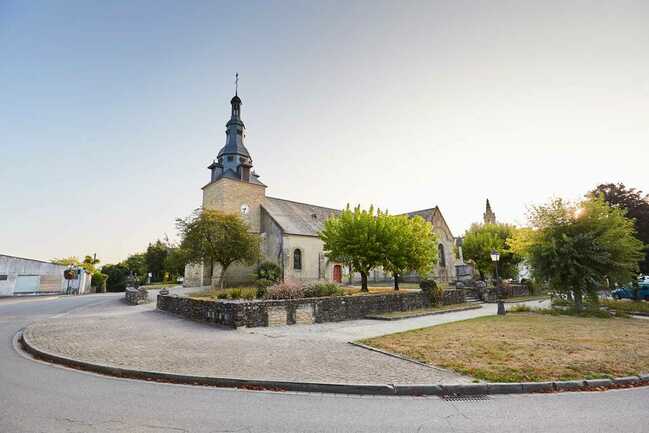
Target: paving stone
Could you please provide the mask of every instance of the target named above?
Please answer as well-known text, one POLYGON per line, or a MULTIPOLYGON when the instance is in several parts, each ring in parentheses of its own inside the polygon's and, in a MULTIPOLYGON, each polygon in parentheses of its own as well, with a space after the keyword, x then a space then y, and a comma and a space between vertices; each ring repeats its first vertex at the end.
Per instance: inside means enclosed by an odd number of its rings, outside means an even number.
POLYGON ((43 350, 87 362, 104 364, 113 367, 153 371, 164 371, 187 375, 312 382, 376 384, 468 383, 471 379, 452 372, 428 367, 353 346, 342 340, 332 329, 354 329, 354 323, 316 325, 296 325, 234 330, 207 323, 198 323, 162 312, 157 312, 151 304, 127 306, 121 301, 116 301, 116 307, 108 310, 104 307, 92 307, 58 318, 36 322, 27 329, 32 342, 43 350))

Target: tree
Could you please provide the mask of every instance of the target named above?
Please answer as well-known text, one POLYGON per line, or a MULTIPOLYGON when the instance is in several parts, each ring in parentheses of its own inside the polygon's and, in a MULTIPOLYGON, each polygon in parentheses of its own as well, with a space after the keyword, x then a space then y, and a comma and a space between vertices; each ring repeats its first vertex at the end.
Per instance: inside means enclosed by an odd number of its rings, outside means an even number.
POLYGON ((339 215, 326 220, 320 236, 324 243, 324 251, 331 260, 338 258, 345 258, 350 261, 353 270, 361 274, 361 291, 368 292, 367 277, 369 272, 373 267, 381 265, 384 260, 384 244, 388 221, 384 213, 379 210, 375 213, 373 206, 366 210, 361 210, 359 205, 352 211, 349 206, 339 215))
MULTIPOLYGON (((611 206, 626 209, 626 217, 634 220, 637 238, 646 244, 649 244, 649 194, 643 195, 642 191, 631 188, 627 188, 623 183, 614 184, 610 183, 608 184, 601 184, 594 189, 591 194, 598 196, 603 195, 604 200, 611 206)), ((639 264, 640 271, 645 274, 649 274, 649 251, 648 249, 639 264)))
POLYGON ((96 265, 100 263, 100 260, 96 258, 96 255, 90 256, 91 255, 86 255, 81 265, 88 273, 93 274, 96 272, 96 265))
POLYGON ((68 266, 80 266, 81 264, 80 260, 75 256, 69 256, 71 257, 61 258, 55 258, 50 261, 51 263, 56 264, 68 266))
POLYGON ((250 232, 247 223, 236 214, 227 214, 214 210, 203 209, 195 211, 193 215, 185 219, 177 219, 177 226, 181 236, 181 247, 186 254, 187 261, 191 263, 208 262, 212 271, 214 264, 219 264, 221 268, 219 280, 221 289, 225 286, 225 273, 232 264, 238 262, 252 265, 258 260, 260 252, 259 236, 250 232))
POLYGON ((120 263, 127 269, 129 274, 133 274, 137 279, 140 284, 146 283, 147 272, 146 253, 134 253, 136 254, 129 255, 127 259, 120 263))
POLYGON ((108 291, 113 292, 124 291, 126 287, 127 278, 130 273, 129 269, 125 266, 124 262, 115 265, 111 264, 107 264, 102 267, 102 273, 107 276, 106 287, 108 291))
POLYGON ((399 291, 399 279, 402 274, 409 271, 415 271, 420 275, 426 275, 431 271, 438 258, 437 239, 432 229, 432 225, 419 216, 412 218, 402 215, 396 216, 382 215, 381 217, 387 219, 387 229, 383 241, 384 256, 383 261, 383 268, 394 275, 394 289, 399 291))
POLYGON ((98 270, 92 274, 91 285, 95 288, 97 293, 101 293, 106 292, 108 275, 98 270))
POLYGON ((168 253, 165 259, 164 266, 164 270, 169 273, 172 278, 176 278, 184 274, 184 270, 186 263, 186 255, 184 251, 179 247, 175 246, 169 246, 168 249, 168 253))
POLYGON ((145 255, 146 266, 147 268, 147 274, 149 271, 152 275, 152 281, 157 282, 161 281, 165 270, 165 263, 168 253, 168 246, 158 239, 157 241, 148 245, 145 255))
POLYGON ((610 206, 600 197, 590 196, 575 207, 558 198, 546 205, 534 207, 530 214, 531 230, 526 230, 517 235, 512 243, 517 252, 527 258, 537 277, 550 284, 552 288, 573 297, 577 311, 583 310, 583 296, 588 295, 593 299, 597 299, 597 291, 606 286, 607 281, 624 283, 630 281, 638 270, 638 262, 644 255, 644 245, 636 238, 633 221, 625 217, 625 210, 610 206))
POLYGON ((498 266, 500 276, 504 278, 514 278, 517 274, 517 265, 521 262, 521 257, 514 253, 510 247, 509 241, 517 230, 515 226, 506 224, 496 223, 498 224, 473 224, 470 229, 466 232, 462 244, 462 248, 464 257, 473 261, 483 280, 486 275, 493 275, 494 271, 494 266, 490 256, 492 250, 496 250, 500 255, 498 266))

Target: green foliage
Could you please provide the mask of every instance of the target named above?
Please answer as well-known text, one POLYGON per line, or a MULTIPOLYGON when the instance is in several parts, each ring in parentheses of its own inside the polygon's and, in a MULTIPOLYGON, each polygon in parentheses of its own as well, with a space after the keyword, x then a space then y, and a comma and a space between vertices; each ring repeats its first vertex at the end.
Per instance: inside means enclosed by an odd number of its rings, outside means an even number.
POLYGON ((122 264, 128 269, 129 273, 132 273, 140 284, 144 284, 146 281, 147 274, 146 253, 136 253, 129 256, 122 264))
POLYGON ((221 266, 220 285, 222 289, 225 285, 225 274, 230 265, 237 262, 248 264, 254 264, 260 255, 259 236, 250 232, 247 223, 236 214, 227 214, 213 210, 204 209, 195 211, 193 215, 185 219, 177 219, 177 225, 182 239, 181 247, 185 253, 186 261, 195 263, 206 262, 210 264, 210 270, 215 262, 221 266))
POLYGON ((241 288, 233 288, 229 290, 229 295, 231 299, 240 299, 242 295, 242 291, 241 288))
POLYGON ((76 256, 72 256, 64 258, 56 258, 51 260, 51 263, 68 266, 75 266, 83 268, 87 273, 94 274, 97 270, 95 265, 99 264, 100 260, 95 258, 90 255, 86 255, 83 261, 80 261, 76 256))
POLYGON ((257 268, 257 276, 258 280, 265 280, 273 282, 277 282, 280 281, 282 272, 281 268, 276 264, 272 262, 264 262, 257 268))
POLYGON ((186 263, 185 253, 180 247, 167 245, 167 254, 164 263, 164 271, 170 275, 171 279, 175 280, 179 276, 184 275, 184 271, 186 263))
POLYGON ((217 299, 227 299, 228 297, 228 293, 226 292, 221 292, 216 295, 217 299))
POLYGON ((514 253, 510 247, 510 240, 515 234, 517 230, 515 226, 511 225, 497 223, 499 224, 473 224, 470 229, 466 232, 462 244, 462 248, 464 257, 474 262, 481 275, 495 275, 495 265, 492 261, 490 255, 493 249, 500 253, 500 259, 498 263, 499 276, 503 278, 512 278, 516 276, 517 272, 517 265, 521 262, 521 257, 514 253))
POLYGON ((164 270, 164 266, 168 253, 167 245, 158 239, 155 243, 149 243, 145 255, 145 260, 148 272, 152 274, 151 282, 158 282, 162 280, 164 270))
POLYGON ((97 271, 92 274, 91 285, 95 288, 97 293, 101 293, 106 291, 108 275, 99 271, 97 271))
MULTIPOLYGON (((649 244, 649 195, 644 194, 640 191, 633 188, 628 188, 623 184, 601 184, 592 191, 592 195, 599 197, 600 195, 611 206, 626 210, 626 216, 634 220, 636 232, 636 237, 645 244, 649 244)), ((642 273, 649 274, 649 250, 645 250, 644 258, 639 262, 639 268, 642 273)))
MULTIPOLYGON (((107 276, 106 287, 109 292, 115 292, 124 291, 126 287, 126 280, 129 274, 129 269, 123 264, 117 264, 115 265, 109 264, 103 266, 101 272, 107 276)), ((93 279, 94 282, 94 276, 93 279)))
POLYGON ((437 238, 433 231, 432 225, 419 216, 412 218, 404 215, 392 216, 380 213, 379 217, 386 220, 382 238, 383 259, 382 264, 384 269, 394 275, 395 281, 395 289, 398 289, 399 278, 404 272, 415 271, 420 275, 426 275, 432 271, 432 267, 438 260, 437 238))
POLYGON ((315 282, 307 285, 304 289, 304 297, 316 297, 337 296, 341 296, 345 294, 345 292, 343 288, 334 283, 329 283, 315 282))
POLYGON ((331 260, 343 257, 352 265, 353 270, 361 274, 362 284, 362 291, 368 291, 367 276, 371 269, 382 264, 384 260, 384 245, 387 228, 387 219, 382 216, 386 215, 378 209, 376 214, 373 205, 367 210, 361 210, 359 205, 352 211, 349 205, 340 215, 328 219, 325 224, 320 236, 324 243, 324 251, 331 260))
POLYGON ((443 297, 444 289, 437 284, 434 280, 429 280, 423 279, 420 283, 420 288, 423 293, 427 296, 430 301, 432 305, 440 305, 443 301, 443 297))
POLYGON ((549 284, 553 289, 573 298, 577 312, 582 309, 584 294, 595 298, 597 290, 606 287, 608 278, 611 282, 625 283, 631 281, 638 270, 638 262, 644 257, 643 244, 636 237, 633 221, 625 217, 624 210, 609 206, 603 199, 592 196, 580 203, 578 207, 569 204, 558 198, 546 205, 533 208, 530 217, 530 221, 534 229, 524 232, 523 239, 517 239, 514 243, 518 253, 525 256, 534 270, 536 276, 549 284))
POLYGON ((600 304, 608 308, 617 312, 621 312, 630 313, 636 312, 649 313, 649 302, 637 301, 629 302, 631 301, 613 300, 601 300, 600 304))

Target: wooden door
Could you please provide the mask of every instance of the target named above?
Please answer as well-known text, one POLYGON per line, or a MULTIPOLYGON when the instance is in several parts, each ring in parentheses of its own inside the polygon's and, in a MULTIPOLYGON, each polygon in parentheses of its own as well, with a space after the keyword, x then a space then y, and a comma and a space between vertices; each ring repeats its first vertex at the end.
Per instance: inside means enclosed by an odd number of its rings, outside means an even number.
POLYGON ((333 270, 333 278, 334 282, 339 283, 343 282, 342 281, 342 270, 341 265, 334 265, 333 270))

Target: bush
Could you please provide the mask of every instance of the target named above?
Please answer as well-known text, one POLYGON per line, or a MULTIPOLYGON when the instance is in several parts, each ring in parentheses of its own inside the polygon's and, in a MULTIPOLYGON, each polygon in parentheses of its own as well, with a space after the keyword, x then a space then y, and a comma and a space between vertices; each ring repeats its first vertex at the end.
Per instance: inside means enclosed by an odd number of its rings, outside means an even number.
POLYGON ((276 264, 271 262, 263 262, 257 270, 257 274, 258 280, 267 280, 271 282, 267 287, 271 285, 280 281, 282 271, 280 267, 276 264))
POLYGON ((255 298, 256 296, 256 289, 246 289, 242 291, 242 298, 245 300, 251 300, 255 298))
POLYGON ((308 285, 304 288, 304 296, 308 298, 309 297, 343 296, 345 293, 344 289, 334 283, 320 283, 316 282, 308 285))
POLYGON ((287 299, 298 299, 304 297, 304 289, 302 285, 293 283, 281 283, 273 285, 267 288, 263 298, 266 299, 272 299, 276 300, 287 299))
POLYGON ((421 280, 420 284, 420 288, 425 295, 429 298, 430 302, 434 305, 438 305, 442 303, 444 290, 440 287, 437 284, 434 280, 421 280))
POLYGON ((231 299, 240 299, 242 296, 242 290, 239 288, 234 288, 230 290, 229 293, 231 299))
POLYGON ((226 292, 220 292, 222 293, 218 293, 216 296, 217 299, 227 299, 228 297, 228 293, 226 292))

